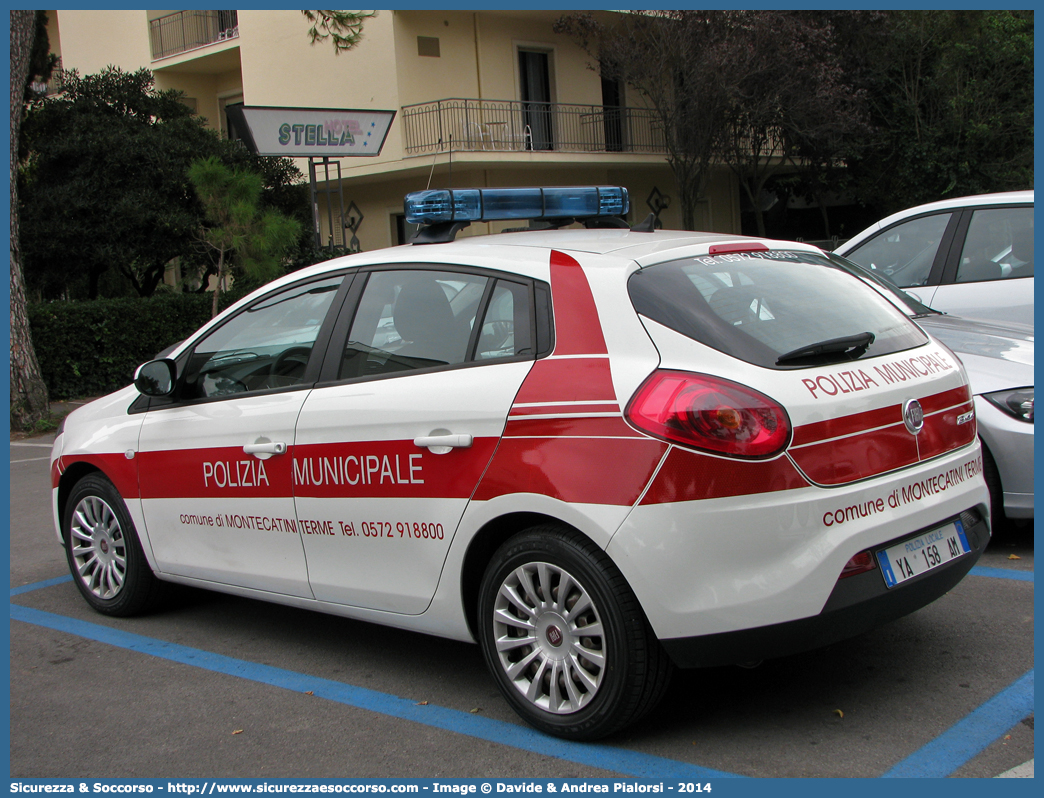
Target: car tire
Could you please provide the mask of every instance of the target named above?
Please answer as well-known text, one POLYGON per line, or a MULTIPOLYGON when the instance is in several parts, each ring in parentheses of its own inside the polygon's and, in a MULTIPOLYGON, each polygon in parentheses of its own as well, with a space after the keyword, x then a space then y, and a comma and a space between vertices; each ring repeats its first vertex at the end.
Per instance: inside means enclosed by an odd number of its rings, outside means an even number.
POLYGON ((74 582, 87 602, 98 612, 106 615, 124 617, 143 613, 154 608, 162 597, 163 585, 153 574, 144 555, 133 523, 121 497, 111 482, 101 474, 91 474, 77 481, 66 504, 62 528, 67 558, 74 582))
POLYGON ((1004 511, 1004 494, 995 460, 984 442, 980 439, 983 458, 983 474, 989 491, 991 506, 991 531, 995 534, 1006 529, 1009 524, 1004 511))
POLYGON ((608 556, 575 530, 553 524, 531 528, 504 543, 490 561, 481 584, 478 606, 479 638, 485 659, 503 696, 524 720, 546 733, 574 740, 599 739, 642 717, 658 703, 668 685, 673 665, 656 639, 632 590, 608 556))

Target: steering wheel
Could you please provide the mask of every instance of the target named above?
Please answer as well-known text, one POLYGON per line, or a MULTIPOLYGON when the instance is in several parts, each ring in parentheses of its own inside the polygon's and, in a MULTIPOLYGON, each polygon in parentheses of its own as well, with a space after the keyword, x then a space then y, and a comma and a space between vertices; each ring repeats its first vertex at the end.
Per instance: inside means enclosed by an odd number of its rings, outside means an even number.
POLYGON ((273 362, 269 373, 271 377, 294 378, 300 379, 307 364, 312 348, 304 347, 292 347, 279 354, 273 362))
POLYGON ((513 333, 513 321, 507 320, 486 321, 483 326, 482 339, 480 346, 480 351, 496 351, 501 349, 506 345, 513 333))
POLYGON ((204 397, 225 396, 250 391, 249 387, 239 379, 224 374, 204 373, 199 380, 199 386, 200 396, 204 397))

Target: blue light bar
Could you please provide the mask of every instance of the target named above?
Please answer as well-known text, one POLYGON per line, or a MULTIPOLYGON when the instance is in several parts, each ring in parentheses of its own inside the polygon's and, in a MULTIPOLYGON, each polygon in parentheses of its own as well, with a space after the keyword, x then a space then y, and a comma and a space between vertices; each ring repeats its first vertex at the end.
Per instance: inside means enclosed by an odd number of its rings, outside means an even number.
POLYGON ((578 187, 522 188, 442 189, 414 192, 407 195, 404 202, 406 221, 414 224, 429 225, 438 223, 507 220, 535 220, 621 216, 627 213, 629 206, 629 196, 626 188, 606 186, 584 186, 578 187))

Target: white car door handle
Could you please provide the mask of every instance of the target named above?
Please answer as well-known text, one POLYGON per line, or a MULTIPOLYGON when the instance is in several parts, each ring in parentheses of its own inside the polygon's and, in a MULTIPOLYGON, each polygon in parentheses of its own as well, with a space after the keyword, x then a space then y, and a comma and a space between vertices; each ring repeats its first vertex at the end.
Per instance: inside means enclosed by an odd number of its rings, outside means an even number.
POLYGON ((285 453, 287 448, 285 442, 259 442, 257 443, 244 445, 243 451, 248 454, 281 454, 285 453))
POLYGON ((433 453, 444 453, 448 452, 450 448, 467 448, 472 446, 473 440, 473 436, 469 434, 442 434, 438 435, 421 436, 414 439, 414 444, 422 448, 427 447, 432 448, 433 453), (436 451, 435 447, 442 449, 446 451, 436 451))

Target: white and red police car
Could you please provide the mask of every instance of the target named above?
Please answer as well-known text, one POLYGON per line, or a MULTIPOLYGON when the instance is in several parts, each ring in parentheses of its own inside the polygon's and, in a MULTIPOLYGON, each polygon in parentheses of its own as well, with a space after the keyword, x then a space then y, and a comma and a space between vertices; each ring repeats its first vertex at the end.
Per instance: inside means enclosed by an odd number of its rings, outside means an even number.
POLYGON ((671 669, 753 661, 829 644, 913 611, 949 590, 970 570, 989 540, 989 508, 971 394, 960 361, 868 286, 808 245, 622 225, 627 191, 610 187, 421 191, 405 201, 409 219, 427 224, 410 245, 333 260, 276 280, 227 310, 163 358, 144 364, 133 385, 71 413, 55 441, 51 467, 56 528, 80 592, 99 612, 125 616, 154 606, 162 582, 178 582, 479 643, 500 690, 525 720, 547 732, 579 740, 603 736, 646 713, 663 693, 671 669), (583 219, 590 229, 548 229, 452 239, 469 219, 583 219))

